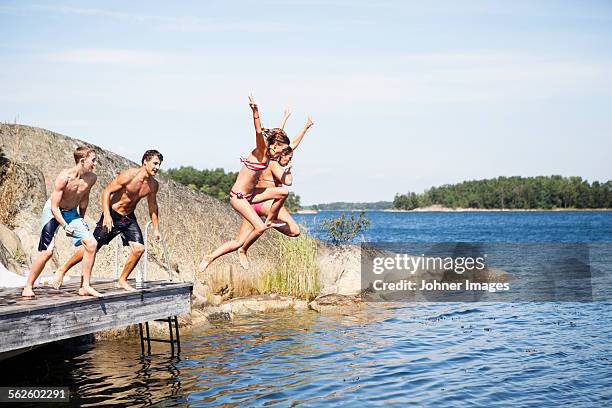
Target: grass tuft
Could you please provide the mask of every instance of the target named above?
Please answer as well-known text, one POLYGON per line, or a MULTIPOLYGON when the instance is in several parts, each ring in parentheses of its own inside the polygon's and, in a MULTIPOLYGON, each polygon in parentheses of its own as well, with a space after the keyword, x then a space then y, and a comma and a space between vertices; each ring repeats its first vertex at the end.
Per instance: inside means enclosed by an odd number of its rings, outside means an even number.
POLYGON ((317 243, 315 239, 307 234, 303 234, 295 238, 289 238, 277 233, 274 237, 274 247, 277 251, 272 266, 263 273, 260 279, 259 284, 263 292, 285 294, 308 300, 314 299, 319 293, 321 288, 319 267, 317 261, 317 243))

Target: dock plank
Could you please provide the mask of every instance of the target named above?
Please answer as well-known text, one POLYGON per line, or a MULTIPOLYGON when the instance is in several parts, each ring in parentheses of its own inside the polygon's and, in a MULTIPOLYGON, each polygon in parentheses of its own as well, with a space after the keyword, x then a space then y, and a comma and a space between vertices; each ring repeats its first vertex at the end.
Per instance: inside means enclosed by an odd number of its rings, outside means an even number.
POLYGON ((22 299, 20 288, 0 288, 0 332, 3 338, 0 344, 0 353, 92 333, 103 330, 123 327, 156 319, 186 314, 190 312, 192 283, 159 281, 136 284, 131 282, 138 290, 134 292, 128 292, 116 287, 114 281, 96 281, 91 285, 106 296, 104 298, 82 297, 77 294, 78 284, 69 284, 58 290, 48 287, 41 287, 34 289, 37 295, 35 299, 22 299))

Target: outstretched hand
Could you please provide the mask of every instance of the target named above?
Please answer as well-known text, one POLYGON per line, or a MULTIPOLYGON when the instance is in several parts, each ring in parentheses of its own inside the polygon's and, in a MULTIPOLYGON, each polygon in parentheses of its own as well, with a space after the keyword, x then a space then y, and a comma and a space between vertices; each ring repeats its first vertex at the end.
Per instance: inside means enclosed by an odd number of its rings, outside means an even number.
POLYGON ((308 128, 312 126, 313 124, 314 126, 314 123, 312 117, 309 115, 305 126, 308 128))
POLYGON ((292 113, 290 108, 291 107, 287 105, 284 110, 283 115, 286 118, 290 117, 292 113))
POLYGON ((253 112, 256 112, 258 109, 257 103, 255 101, 253 96, 251 95, 248 96, 249 101, 249 105, 253 112))

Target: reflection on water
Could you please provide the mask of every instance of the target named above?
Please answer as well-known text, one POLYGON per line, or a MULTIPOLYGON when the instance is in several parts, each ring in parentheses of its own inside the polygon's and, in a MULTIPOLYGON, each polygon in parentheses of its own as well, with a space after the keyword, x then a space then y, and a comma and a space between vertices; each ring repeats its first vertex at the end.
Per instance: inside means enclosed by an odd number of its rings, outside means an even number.
POLYGON ((610 303, 477 304, 377 304, 353 316, 326 316, 310 312, 277 314, 235 321, 182 333, 182 353, 180 358, 169 359, 167 345, 157 344, 151 357, 142 359, 138 339, 102 342, 92 345, 44 348, 27 355, 3 362, 3 385, 70 385, 74 405, 250 406, 289 405, 323 406, 332 405, 455 405, 461 403, 488 406, 494 403, 547 406, 567 404, 574 406, 600 405, 609 399, 612 384, 610 303))

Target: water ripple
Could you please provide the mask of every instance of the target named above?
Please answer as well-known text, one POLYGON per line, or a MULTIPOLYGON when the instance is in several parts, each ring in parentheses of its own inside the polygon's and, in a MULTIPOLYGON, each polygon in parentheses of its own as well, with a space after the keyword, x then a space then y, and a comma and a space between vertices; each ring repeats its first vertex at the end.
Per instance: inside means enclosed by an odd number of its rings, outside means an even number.
POLYGON ((33 361, 16 360, 5 368, 14 373, 12 385, 70 385, 73 403, 85 406, 111 405, 150 406, 321 406, 336 405, 401 406, 405 405, 452 406, 459 404, 484 407, 493 405, 582 406, 605 405, 611 397, 612 381, 610 303, 564 304, 479 304, 477 308, 459 304, 430 304, 378 305, 357 315, 337 317, 304 312, 297 320, 294 314, 281 314, 231 322, 205 330, 184 333, 181 359, 169 358, 165 345, 154 345, 155 356, 140 358, 138 340, 103 342, 55 352, 50 356, 27 357, 33 361), (32 379, 33 371, 44 373, 32 379), (42 369, 44 358, 49 368, 42 369))

